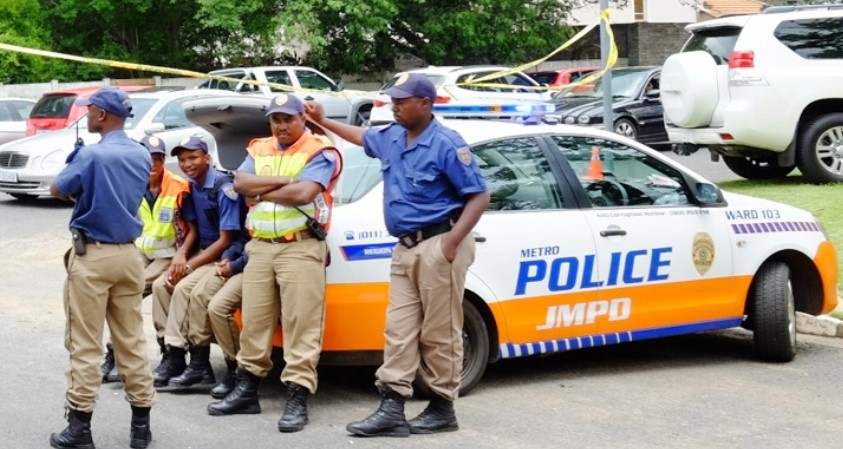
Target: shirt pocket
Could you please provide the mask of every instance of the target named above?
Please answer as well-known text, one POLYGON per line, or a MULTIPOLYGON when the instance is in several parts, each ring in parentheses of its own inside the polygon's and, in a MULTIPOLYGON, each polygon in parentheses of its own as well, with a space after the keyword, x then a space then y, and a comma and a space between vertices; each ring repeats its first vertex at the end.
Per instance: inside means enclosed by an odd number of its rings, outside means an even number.
POLYGON ((408 184, 407 192, 410 199, 420 201, 425 201, 430 198, 434 198, 437 196, 436 185, 437 174, 421 171, 415 170, 408 172, 407 184, 408 184))

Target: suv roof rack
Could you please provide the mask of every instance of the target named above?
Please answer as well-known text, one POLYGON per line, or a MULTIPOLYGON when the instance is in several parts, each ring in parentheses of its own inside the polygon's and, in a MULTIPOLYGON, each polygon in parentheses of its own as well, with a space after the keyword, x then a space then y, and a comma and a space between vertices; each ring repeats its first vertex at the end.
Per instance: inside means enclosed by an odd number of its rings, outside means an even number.
POLYGON ((762 12, 762 14, 767 14, 786 13, 800 11, 820 9, 828 10, 843 9, 843 4, 824 4, 820 5, 804 5, 782 6, 774 6, 765 8, 762 12))

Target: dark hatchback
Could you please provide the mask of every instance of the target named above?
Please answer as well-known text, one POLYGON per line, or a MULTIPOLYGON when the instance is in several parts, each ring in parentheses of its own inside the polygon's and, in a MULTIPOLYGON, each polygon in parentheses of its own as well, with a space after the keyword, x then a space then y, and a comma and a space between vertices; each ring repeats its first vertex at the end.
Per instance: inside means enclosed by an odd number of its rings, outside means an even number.
MULTIPOLYGON (((660 99, 659 87, 660 67, 626 67, 612 70, 612 83, 614 121, 613 128, 615 132, 644 143, 653 144, 667 142, 667 136, 663 116, 663 109, 660 99)), ((557 94, 551 101, 556 105, 556 113, 550 115, 559 117, 562 123, 599 127, 603 127, 603 80, 601 79, 594 84, 594 88, 588 91, 557 94)))

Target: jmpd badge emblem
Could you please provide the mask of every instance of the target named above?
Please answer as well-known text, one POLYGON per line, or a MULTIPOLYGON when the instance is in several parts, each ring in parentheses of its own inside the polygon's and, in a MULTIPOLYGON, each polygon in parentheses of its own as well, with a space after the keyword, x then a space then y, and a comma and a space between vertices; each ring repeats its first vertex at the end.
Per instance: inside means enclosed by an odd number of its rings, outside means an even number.
POLYGON ((399 86, 405 83, 409 78, 409 74, 405 73, 398 78, 394 84, 395 86, 399 86))
POLYGON ((465 165, 470 165, 472 159, 471 150, 468 146, 463 146, 456 150, 458 157, 461 163, 465 165))
POLYGON ((692 249, 693 261, 696 269, 701 275, 705 275, 712 265, 715 257, 715 249, 713 240, 708 233, 700 232, 695 235, 692 249))

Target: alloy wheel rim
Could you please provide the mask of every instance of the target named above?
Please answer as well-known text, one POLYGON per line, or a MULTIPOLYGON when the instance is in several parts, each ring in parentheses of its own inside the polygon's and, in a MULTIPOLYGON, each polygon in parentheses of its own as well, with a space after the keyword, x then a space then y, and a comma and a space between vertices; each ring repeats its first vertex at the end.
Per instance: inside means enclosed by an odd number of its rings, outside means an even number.
POLYGON ((823 132, 816 141, 815 150, 815 154, 820 165, 827 171, 835 175, 843 176, 843 125, 832 127, 823 132))
POLYGON ((633 138, 635 137, 635 131, 633 127, 630 123, 626 122, 620 122, 616 127, 616 133, 622 135, 626 137, 633 138))

